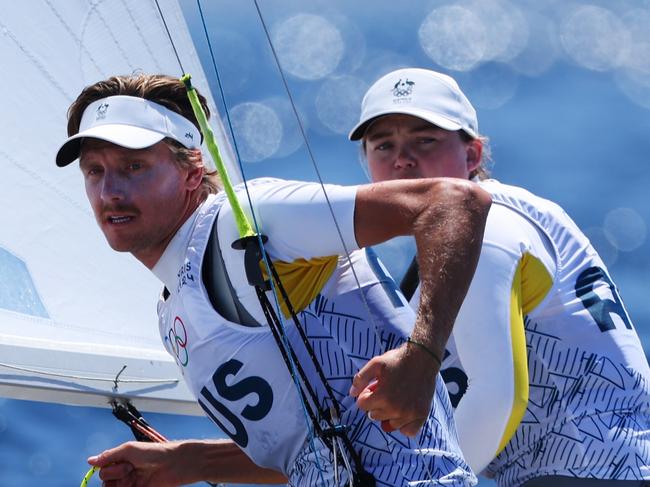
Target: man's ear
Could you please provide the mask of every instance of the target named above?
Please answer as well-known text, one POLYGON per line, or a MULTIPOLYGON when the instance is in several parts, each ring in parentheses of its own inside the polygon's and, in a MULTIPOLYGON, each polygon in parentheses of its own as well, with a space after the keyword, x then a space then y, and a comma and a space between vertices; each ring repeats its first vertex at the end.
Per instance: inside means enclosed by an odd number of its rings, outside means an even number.
POLYGON ((471 173, 479 167, 481 163, 483 147, 482 141, 477 138, 468 142, 466 150, 466 161, 468 172, 471 173))
POLYGON ((186 178, 186 182, 189 190, 193 191, 198 188, 201 184, 205 170, 202 159, 193 162, 191 166, 187 169, 186 178))

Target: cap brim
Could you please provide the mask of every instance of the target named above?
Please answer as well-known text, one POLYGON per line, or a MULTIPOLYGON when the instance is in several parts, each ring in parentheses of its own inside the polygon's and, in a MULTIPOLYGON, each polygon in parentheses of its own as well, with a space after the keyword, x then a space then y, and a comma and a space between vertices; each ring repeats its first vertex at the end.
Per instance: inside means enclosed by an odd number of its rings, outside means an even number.
POLYGON ((59 149, 56 156, 56 162, 57 166, 62 167, 66 166, 76 160, 80 155, 81 142, 85 138, 94 138, 110 142, 119 146, 131 149, 141 149, 149 147, 162 140, 166 135, 158 132, 143 128, 130 125, 114 124, 116 125, 101 125, 93 127, 68 138, 59 149))
MULTIPOLYGON (((352 141, 360 140, 364 135, 370 124, 379 118, 388 115, 401 114, 414 116, 429 122, 436 126, 446 130, 455 131, 462 129, 466 131, 460 124, 445 117, 429 111, 412 108, 406 108, 402 109, 394 109, 376 113, 359 122, 350 132, 348 138, 352 141)), ((468 131, 469 135, 475 137, 475 134, 468 131)))

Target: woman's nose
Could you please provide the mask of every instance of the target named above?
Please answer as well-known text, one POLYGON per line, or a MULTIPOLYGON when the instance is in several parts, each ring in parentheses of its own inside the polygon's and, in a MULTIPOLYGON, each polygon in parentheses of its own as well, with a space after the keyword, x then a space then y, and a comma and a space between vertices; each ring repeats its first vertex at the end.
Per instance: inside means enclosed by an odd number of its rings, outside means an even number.
POLYGON ((416 165, 417 161, 412 151, 407 147, 401 147, 398 153, 394 164, 396 168, 401 168, 412 167, 416 165))

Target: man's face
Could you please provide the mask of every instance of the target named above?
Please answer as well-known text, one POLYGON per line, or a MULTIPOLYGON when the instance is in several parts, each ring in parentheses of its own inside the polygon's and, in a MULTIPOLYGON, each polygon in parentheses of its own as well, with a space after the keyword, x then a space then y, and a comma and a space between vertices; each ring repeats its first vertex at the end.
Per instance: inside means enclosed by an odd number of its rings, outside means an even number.
POLYGON ((368 129, 364 137, 365 145, 365 153, 372 181, 435 177, 454 177, 467 179, 471 171, 479 167, 481 151, 480 141, 464 142, 458 131, 447 131, 419 118, 408 115, 396 114, 382 117, 373 123, 368 129))
POLYGON ((109 143, 87 138, 83 143, 80 159, 80 168, 84 177, 87 196, 92 207, 95 217, 109 244, 115 251, 130 252, 150 268, 154 265, 175 233, 192 211, 187 173, 177 165, 170 150, 163 141, 141 150, 131 150, 109 143))

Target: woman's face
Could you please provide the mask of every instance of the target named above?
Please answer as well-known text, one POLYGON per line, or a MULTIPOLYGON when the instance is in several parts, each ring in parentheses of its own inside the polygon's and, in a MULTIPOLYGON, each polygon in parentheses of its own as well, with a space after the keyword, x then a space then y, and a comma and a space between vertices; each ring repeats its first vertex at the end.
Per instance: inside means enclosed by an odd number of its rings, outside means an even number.
POLYGON ((382 181, 396 179, 442 177, 454 177, 468 179, 470 173, 480 165, 481 145, 480 140, 464 141, 459 131, 450 131, 442 129, 422 119, 409 115, 395 114, 382 117, 370 125, 363 138, 366 156, 372 181, 382 181))

